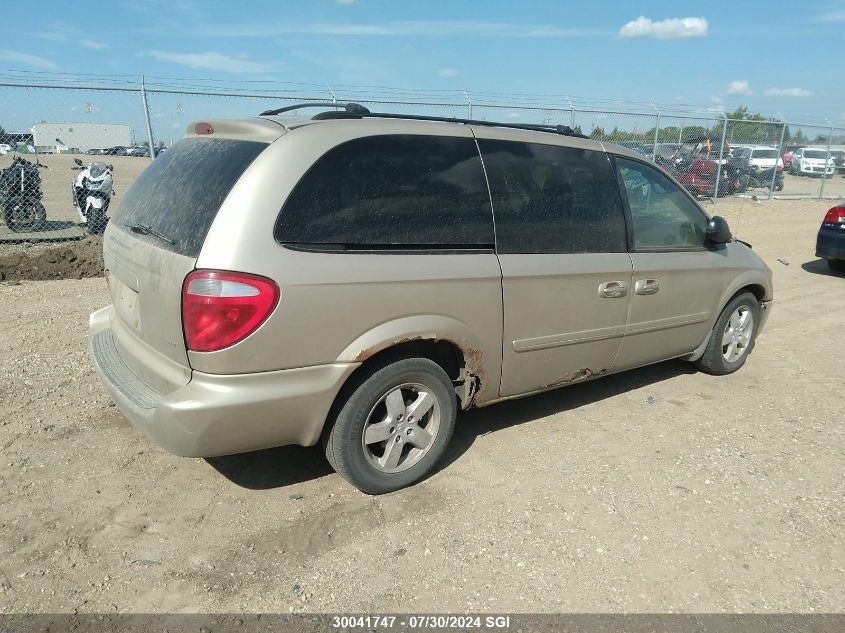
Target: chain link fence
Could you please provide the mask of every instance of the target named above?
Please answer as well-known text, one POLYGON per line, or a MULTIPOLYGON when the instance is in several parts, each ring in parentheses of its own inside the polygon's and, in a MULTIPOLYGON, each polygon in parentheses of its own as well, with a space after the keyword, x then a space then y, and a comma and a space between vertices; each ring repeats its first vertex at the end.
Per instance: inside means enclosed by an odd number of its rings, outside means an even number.
POLYGON ((94 87, 72 84, 0 83, 0 242, 71 239, 102 232, 112 208, 145 167, 181 137, 189 122, 202 119, 253 116, 264 110, 298 102, 319 101, 341 103, 355 101, 375 111, 473 119, 516 124, 565 125, 595 140, 623 145, 672 173, 693 195, 716 202, 723 196, 738 196, 839 199, 845 197, 845 129, 785 121, 727 119, 722 115, 663 114, 655 107, 640 104, 632 108, 576 105, 567 98, 554 106, 524 97, 508 102, 481 94, 478 102, 467 92, 444 91, 440 98, 389 89, 310 86, 295 90, 248 91, 191 87, 145 87, 142 81, 94 87))

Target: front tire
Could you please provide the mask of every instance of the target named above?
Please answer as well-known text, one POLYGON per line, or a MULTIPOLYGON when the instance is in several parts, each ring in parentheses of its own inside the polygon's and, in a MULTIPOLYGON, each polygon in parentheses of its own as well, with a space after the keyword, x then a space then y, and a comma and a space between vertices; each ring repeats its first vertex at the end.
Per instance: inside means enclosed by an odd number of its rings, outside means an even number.
POLYGON ((453 433, 457 412, 457 398, 450 378, 439 365, 426 358, 408 358, 384 363, 345 394, 335 417, 324 435, 324 446, 327 459, 335 470, 355 487, 368 494, 381 494, 401 489, 419 481, 431 471, 444 453, 453 433))
POLYGON ((18 204, 12 202, 4 208, 4 220, 9 229, 15 232, 35 231, 43 229, 46 221, 46 210, 43 204, 38 200, 31 200, 18 204))
POLYGON ((93 210, 89 212, 87 223, 88 230, 91 235, 101 235, 104 233, 108 220, 108 218, 101 212, 93 210))
POLYGON ((760 315, 760 304, 753 294, 746 292, 735 296, 724 309, 715 324, 703 356, 695 364, 702 371, 715 375, 725 375, 735 372, 744 365, 755 344, 760 315))

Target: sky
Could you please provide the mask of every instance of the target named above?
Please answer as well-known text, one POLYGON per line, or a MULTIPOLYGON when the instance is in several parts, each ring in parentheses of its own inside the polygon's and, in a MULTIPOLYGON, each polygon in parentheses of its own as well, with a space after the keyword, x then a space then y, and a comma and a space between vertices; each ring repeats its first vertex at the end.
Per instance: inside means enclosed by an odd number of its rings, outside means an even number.
MULTIPOLYGON (((794 3, 712 0, 708 2, 567 2, 547 0, 428 1, 415 3, 386 0, 277 0, 271 1, 113 0, 99 4, 43 0, 37 3, 4 3, 4 23, 16 26, 6 30, 0 48, 0 81, 79 79, 73 75, 108 76, 107 81, 135 81, 143 72, 151 85, 189 86, 196 85, 243 86, 256 91, 279 89, 323 95, 367 92, 362 87, 386 87, 435 95, 460 95, 464 89, 475 102, 534 98, 566 107, 566 97, 580 106, 628 107, 621 100, 642 109, 689 110, 717 113, 743 104, 766 115, 845 126, 845 86, 841 53, 845 20, 845 0, 823 0, 794 3)), ((46 100, 28 90, 4 105, 0 89, 0 125, 24 128, 36 109, 41 118, 77 118, 119 108, 122 97, 91 95, 94 105, 76 95, 46 100)), ((151 106, 153 117, 175 131, 196 111, 202 117, 202 103, 162 97, 151 106)))

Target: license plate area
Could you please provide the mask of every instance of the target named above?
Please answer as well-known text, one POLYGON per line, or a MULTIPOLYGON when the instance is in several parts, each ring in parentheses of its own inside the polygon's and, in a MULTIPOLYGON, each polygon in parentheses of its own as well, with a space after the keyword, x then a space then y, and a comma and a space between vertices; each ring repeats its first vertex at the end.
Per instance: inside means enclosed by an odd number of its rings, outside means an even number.
POLYGON ((112 288, 112 297, 117 314, 123 322, 137 332, 141 329, 139 302, 139 294, 116 276, 112 276, 111 284, 112 288))

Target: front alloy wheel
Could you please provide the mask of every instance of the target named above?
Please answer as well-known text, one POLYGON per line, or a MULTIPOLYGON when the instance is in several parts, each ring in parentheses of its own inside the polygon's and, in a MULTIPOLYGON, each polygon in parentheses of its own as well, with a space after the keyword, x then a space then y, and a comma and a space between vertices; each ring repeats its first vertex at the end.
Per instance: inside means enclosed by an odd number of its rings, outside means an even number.
POLYGON ((710 374, 723 375, 735 372, 744 365, 755 344, 760 312, 760 303, 756 296, 749 292, 743 292, 733 298, 725 307, 714 325, 703 354, 696 362, 698 368, 710 374))
POLYGON ((724 359, 729 363, 733 363, 739 360, 748 350, 753 330, 754 318, 748 306, 742 305, 735 310, 729 319, 725 327, 722 339, 722 354, 724 359))

